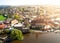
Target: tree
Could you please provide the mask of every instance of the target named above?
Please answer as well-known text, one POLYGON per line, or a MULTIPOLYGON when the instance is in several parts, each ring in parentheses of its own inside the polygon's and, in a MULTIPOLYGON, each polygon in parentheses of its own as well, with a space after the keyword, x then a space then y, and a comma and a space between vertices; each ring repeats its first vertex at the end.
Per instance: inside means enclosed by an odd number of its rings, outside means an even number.
POLYGON ((0 15, 0 21, 2 21, 6 19, 4 16, 0 15))

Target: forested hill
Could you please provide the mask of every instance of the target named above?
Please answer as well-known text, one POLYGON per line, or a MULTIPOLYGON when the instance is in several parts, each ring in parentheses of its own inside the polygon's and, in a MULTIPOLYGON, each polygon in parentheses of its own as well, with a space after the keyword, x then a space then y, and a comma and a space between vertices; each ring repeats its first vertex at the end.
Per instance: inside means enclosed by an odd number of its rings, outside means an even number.
POLYGON ((11 6, 5 5, 0 5, 0 9, 4 9, 9 7, 11 6))

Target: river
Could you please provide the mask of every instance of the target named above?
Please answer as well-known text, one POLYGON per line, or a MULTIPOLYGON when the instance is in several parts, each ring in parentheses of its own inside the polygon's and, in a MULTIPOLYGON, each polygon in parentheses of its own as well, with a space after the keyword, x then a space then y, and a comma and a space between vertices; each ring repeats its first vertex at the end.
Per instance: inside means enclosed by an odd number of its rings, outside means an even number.
POLYGON ((11 43, 60 43, 60 33, 48 32, 45 33, 34 33, 24 34, 24 40, 20 41, 16 40, 11 43))

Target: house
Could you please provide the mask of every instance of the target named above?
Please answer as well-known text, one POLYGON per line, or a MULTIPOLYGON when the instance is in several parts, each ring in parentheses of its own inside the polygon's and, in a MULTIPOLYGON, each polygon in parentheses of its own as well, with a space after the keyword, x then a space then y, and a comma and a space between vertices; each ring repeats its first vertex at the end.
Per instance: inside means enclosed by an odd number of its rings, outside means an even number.
POLYGON ((11 21, 11 26, 13 26, 13 25, 18 23, 18 20, 15 19, 11 21))

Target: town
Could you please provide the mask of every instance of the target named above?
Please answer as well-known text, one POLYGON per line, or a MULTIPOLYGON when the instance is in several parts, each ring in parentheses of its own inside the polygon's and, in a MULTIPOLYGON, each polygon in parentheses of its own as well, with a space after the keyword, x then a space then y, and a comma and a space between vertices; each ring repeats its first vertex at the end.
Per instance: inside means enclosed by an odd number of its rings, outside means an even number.
MULTIPOLYGON (((2 43, 10 43, 10 42, 14 43, 11 41, 16 40, 20 40, 21 42, 21 39, 24 43, 23 39, 24 41, 25 37, 29 37, 26 35, 35 34, 37 39, 38 35, 38 34, 42 34, 49 33, 50 34, 51 33, 55 34, 53 33, 60 33, 60 6, 56 6, 48 5, 44 6, 46 5, 43 6, 43 5, 38 6, 40 5, 28 6, 7 6, 1 5, 0 8, 0 38, 2 43)), ((33 36, 32 35, 32 37, 33 37, 33 36)))

